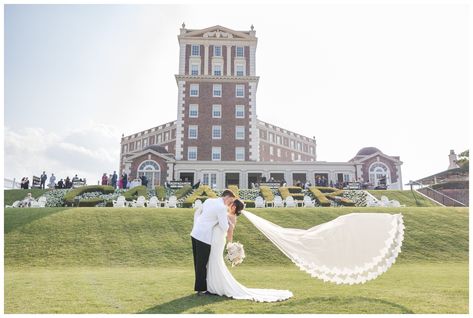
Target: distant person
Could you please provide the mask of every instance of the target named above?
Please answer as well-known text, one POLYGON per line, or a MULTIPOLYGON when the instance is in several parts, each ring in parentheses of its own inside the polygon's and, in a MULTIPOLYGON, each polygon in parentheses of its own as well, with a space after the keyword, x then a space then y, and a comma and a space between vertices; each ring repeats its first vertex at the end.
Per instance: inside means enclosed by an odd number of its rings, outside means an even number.
POLYGON ((127 189, 128 183, 128 177, 126 173, 123 173, 122 176, 122 180, 123 188, 126 189, 127 189))
POLYGON ((45 189, 45 184, 47 180, 47 176, 44 170, 42 174, 40 177, 40 187, 41 189, 45 189))
POLYGON ((108 178, 106 173, 103 173, 102 180, 101 184, 103 185, 107 185, 108 181, 108 178))
POLYGON ((60 179, 57 185, 58 190, 59 189, 63 189, 65 187, 63 179, 60 179))
POLYGON ((31 193, 28 193, 26 197, 21 201, 20 206, 21 207, 31 207, 31 203, 36 200, 33 198, 31 193))
POLYGON ((70 179, 68 175, 65 180, 65 188, 71 188, 72 185, 70 179))
POLYGON ((76 174, 72 179, 72 183, 79 181, 78 175, 76 174))
POLYGON ((111 184, 114 189, 118 188, 117 187, 117 182, 118 174, 117 176, 116 171, 114 171, 111 179, 111 184))
POLYGON ((52 173, 50 178, 49 181, 49 188, 54 189, 56 184, 55 182, 56 178, 54 175, 54 173, 52 173))

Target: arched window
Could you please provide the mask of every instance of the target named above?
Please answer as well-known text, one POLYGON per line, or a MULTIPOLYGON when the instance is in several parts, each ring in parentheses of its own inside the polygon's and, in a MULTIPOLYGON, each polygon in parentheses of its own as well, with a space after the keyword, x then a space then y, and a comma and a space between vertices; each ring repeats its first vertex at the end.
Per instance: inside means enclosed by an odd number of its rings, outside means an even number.
POLYGON ((156 162, 152 160, 146 160, 140 164, 137 173, 138 177, 145 176, 148 182, 147 185, 149 188, 153 188, 156 186, 160 185, 161 174, 161 170, 159 164, 156 162))
POLYGON ((369 182, 375 186, 375 187, 379 185, 388 185, 391 183, 390 172, 388 167, 384 164, 380 162, 375 162, 370 166, 369 171, 369 182))

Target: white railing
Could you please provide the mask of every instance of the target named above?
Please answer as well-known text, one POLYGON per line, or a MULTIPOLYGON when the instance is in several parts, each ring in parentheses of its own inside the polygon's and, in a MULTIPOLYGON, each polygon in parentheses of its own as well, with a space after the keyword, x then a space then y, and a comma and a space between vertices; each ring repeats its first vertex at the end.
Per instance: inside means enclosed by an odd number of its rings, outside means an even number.
POLYGON ((13 179, 4 178, 4 189, 20 189, 20 184, 15 178, 13 179))

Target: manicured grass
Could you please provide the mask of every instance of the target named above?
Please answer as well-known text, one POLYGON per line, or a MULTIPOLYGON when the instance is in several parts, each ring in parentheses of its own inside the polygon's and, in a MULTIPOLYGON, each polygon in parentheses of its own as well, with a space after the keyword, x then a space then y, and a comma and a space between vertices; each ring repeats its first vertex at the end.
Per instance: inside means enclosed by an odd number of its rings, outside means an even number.
POLYGON ((48 189, 40 189, 34 188, 36 189, 16 189, 4 190, 4 206, 8 205, 12 205, 15 201, 22 200, 26 197, 28 193, 31 193, 34 198, 38 198, 46 192, 50 190, 48 189))
POLYGON ((423 264, 396 264, 387 272, 375 280, 362 285, 346 286, 327 283, 312 278, 294 266, 252 266, 244 264, 231 270, 237 280, 248 287, 261 288, 290 289, 294 294, 294 298, 284 302, 272 303, 262 303, 211 296, 199 297, 193 294, 193 272, 191 267, 134 267, 112 268, 95 267, 91 268, 37 268, 6 270, 5 275, 5 313, 219 313, 314 313, 468 313, 468 263, 464 263, 423 264))
POLYGON ((248 287, 290 289, 296 296, 289 301, 270 304, 231 300, 221 297, 197 297, 192 294, 193 280, 192 255, 189 235, 193 220, 193 209, 72 208, 5 209, 4 263, 5 267, 5 312, 10 313, 257 313, 468 313, 468 208, 331 208, 264 209, 249 209, 265 219, 285 227, 306 228, 329 221, 340 215, 355 212, 403 213, 406 227, 402 252, 391 269, 380 277, 363 285, 341 286, 320 281, 299 270, 243 216, 239 217, 234 239, 244 243, 247 256, 243 264, 230 270, 240 282, 248 287))
POLYGON ((368 192, 370 193, 378 199, 381 199, 381 196, 386 196, 390 200, 395 200, 399 201, 402 205, 406 205, 408 207, 434 207, 439 205, 432 201, 417 193, 414 193, 410 190, 369 190, 368 192))

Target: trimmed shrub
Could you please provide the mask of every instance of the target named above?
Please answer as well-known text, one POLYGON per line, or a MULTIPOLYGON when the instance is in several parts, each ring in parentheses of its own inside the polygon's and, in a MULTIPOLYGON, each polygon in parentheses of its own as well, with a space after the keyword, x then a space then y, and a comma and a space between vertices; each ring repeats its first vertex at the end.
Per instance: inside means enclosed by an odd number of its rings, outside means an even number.
POLYGON ((318 186, 314 187, 316 188, 323 193, 329 193, 339 191, 339 189, 331 187, 325 187, 318 186))
POLYGON ((282 199, 286 199, 288 196, 292 196, 294 200, 303 200, 304 196, 304 194, 302 194, 302 189, 299 187, 280 187, 278 190, 281 195, 282 199))
MULTIPOLYGON (((86 186, 77 188, 70 191, 64 196, 64 201, 67 206, 72 206, 75 201, 75 197, 79 196, 82 194, 89 192, 100 192, 104 194, 109 194, 114 193, 115 189, 111 186, 93 185, 91 186, 86 186)), ((106 201, 100 198, 94 198, 92 199, 80 200, 79 205, 83 207, 94 206, 99 203, 106 201)))
POLYGON ((156 189, 156 196, 157 196, 159 200, 164 200, 166 197, 166 188, 162 186, 158 186, 156 189))
POLYGON ((216 198, 217 194, 207 185, 202 185, 191 194, 193 195, 188 196, 184 201, 182 205, 183 207, 188 208, 192 207, 192 204, 198 199, 202 201, 203 202, 208 198, 216 198))
POLYGON ((309 189, 312 194, 317 202, 322 206, 330 206, 331 204, 329 200, 326 197, 318 188, 314 187, 310 187, 310 189, 309 189))
POLYGON ((346 198, 342 197, 344 192, 344 190, 339 190, 329 193, 326 194, 326 197, 342 205, 347 206, 355 206, 355 202, 346 198))
POLYGON ((137 186, 125 192, 123 195, 124 196, 126 201, 131 201, 135 200, 140 196, 144 196, 147 200, 148 198, 148 192, 146 187, 144 186, 137 186))
POLYGON ((266 202, 272 202, 274 199, 274 195, 271 189, 267 186, 262 186, 261 185, 260 190, 261 195, 266 202))
POLYGON ((190 186, 184 186, 183 188, 179 189, 175 192, 175 195, 177 199, 180 199, 184 197, 192 191, 192 187, 190 186))

